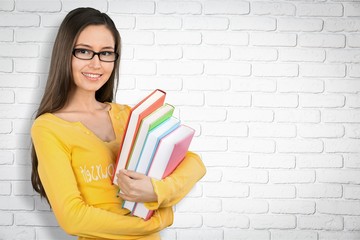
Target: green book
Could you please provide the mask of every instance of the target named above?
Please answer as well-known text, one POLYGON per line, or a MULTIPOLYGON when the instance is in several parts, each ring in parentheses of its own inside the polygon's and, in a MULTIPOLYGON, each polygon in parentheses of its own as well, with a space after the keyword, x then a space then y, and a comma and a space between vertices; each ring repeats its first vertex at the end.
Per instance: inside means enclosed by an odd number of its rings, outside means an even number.
POLYGON ((159 125, 163 122, 168 119, 173 115, 174 107, 171 105, 166 103, 164 105, 157 109, 142 120, 136 137, 135 142, 131 151, 129 160, 126 169, 131 170, 135 170, 144 144, 148 133, 150 131, 159 125))

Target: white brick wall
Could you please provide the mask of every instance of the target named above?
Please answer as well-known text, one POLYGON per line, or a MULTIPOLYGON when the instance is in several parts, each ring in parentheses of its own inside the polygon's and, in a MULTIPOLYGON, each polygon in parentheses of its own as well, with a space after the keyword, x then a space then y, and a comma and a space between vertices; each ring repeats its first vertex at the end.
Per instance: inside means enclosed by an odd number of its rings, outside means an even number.
POLYGON ((59 24, 68 11, 78 6, 91 6, 108 13, 115 21, 122 37, 123 47, 120 84, 116 101, 132 105, 154 88, 162 88, 168 92, 168 101, 176 106, 176 115, 197 130, 191 149, 201 154, 208 171, 206 176, 182 202, 176 206, 176 217, 173 226, 162 232, 163 239, 250 240, 360 240, 360 3, 351 0, 313 1, 194 0, 190 1, 172 0, 94 0, 90 1, 72 0, 0 0, 0 240, 53 240, 72 239, 61 230, 47 205, 32 191, 30 181, 29 130, 32 118, 46 81, 52 44, 59 24))

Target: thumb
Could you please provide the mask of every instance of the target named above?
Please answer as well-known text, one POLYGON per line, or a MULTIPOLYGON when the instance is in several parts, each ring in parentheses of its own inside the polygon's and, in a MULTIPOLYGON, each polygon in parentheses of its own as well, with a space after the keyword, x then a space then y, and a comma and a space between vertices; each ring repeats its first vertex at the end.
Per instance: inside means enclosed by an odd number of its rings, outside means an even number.
POLYGON ((138 173, 134 171, 129 170, 125 170, 124 173, 126 175, 131 178, 136 180, 143 179, 145 176, 146 178, 146 175, 139 173, 138 173))

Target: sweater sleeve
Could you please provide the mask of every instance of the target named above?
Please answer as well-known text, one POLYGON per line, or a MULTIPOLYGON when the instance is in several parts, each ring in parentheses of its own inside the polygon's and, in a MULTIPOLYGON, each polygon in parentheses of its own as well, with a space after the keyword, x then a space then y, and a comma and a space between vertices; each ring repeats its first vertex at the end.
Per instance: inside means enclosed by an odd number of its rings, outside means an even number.
POLYGON ((38 170, 40 178, 45 190, 53 211, 60 226, 69 234, 82 237, 114 239, 133 239, 153 233, 157 232, 172 224, 173 218, 172 208, 163 208, 158 210, 150 220, 146 221, 139 218, 126 215, 117 214, 89 205, 84 201, 78 188, 76 179, 73 172, 71 164, 71 154, 67 146, 59 140, 51 130, 46 127, 40 126, 33 126, 31 132, 33 143, 38 159, 38 170))
POLYGON ((176 204, 188 194, 193 187, 206 173, 206 169, 203 163, 198 155, 192 152, 188 152, 183 160, 180 164, 171 175, 162 180, 152 179, 154 190, 158 197, 158 201, 145 203, 145 205, 148 209, 153 210, 170 207, 176 204))

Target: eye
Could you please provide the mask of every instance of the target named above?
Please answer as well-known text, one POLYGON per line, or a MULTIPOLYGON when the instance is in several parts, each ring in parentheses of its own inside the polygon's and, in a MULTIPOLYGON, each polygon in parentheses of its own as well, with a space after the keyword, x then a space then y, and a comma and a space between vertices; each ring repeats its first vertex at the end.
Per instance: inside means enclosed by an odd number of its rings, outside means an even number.
POLYGON ((85 55, 91 55, 91 52, 89 50, 85 49, 76 49, 76 53, 78 54, 85 55))
POLYGON ((108 51, 104 51, 100 53, 101 55, 106 56, 111 56, 115 53, 113 52, 108 51))

